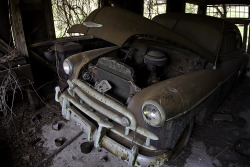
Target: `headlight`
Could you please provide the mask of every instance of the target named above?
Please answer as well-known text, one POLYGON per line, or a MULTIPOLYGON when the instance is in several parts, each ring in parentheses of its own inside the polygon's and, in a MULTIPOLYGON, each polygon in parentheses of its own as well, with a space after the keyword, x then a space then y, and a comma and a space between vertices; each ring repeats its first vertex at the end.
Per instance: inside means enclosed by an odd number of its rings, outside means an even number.
POLYGON ((142 107, 142 114, 145 122, 152 126, 157 127, 162 126, 164 123, 166 119, 165 112, 159 104, 154 101, 150 100, 145 102, 144 103, 142 107))
POLYGON ((69 60, 65 59, 63 63, 63 68, 66 74, 70 75, 72 71, 72 66, 69 60))

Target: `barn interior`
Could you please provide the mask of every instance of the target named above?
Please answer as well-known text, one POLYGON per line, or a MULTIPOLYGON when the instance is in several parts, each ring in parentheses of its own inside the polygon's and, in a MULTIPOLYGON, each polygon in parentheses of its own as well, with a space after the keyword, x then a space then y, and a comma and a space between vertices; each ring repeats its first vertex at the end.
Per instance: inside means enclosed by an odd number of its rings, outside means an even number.
MULTIPOLYGON (((157 14, 168 13, 188 13, 212 16, 224 19, 238 26, 242 36, 242 50, 250 54, 249 36, 250 32, 250 0, 125 0, 6 0, 2 0, 0 7, 0 77, 1 84, 0 91, 0 119, 1 123, 0 138, 0 166, 52 166, 68 166, 72 167, 85 166, 97 166, 101 167, 118 166, 128 166, 126 163, 103 149, 93 148, 89 154, 84 154, 80 145, 87 141, 86 137, 78 127, 61 117, 61 106, 55 102, 55 86, 66 84, 67 76, 63 71, 63 61, 72 54, 115 45, 107 41, 91 36, 80 34, 70 34, 66 31, 75 24, 82 23, 88 14, 95 9, 107 6, 114 6, 122 8, 151 19, 157 14)), ((207 118, 204 124, 195 126, 188 144, 179 157, 163 166, 190 166, 219 167, 226 166, 233 167, 250 166, 250 77, 250 62, 245 78, 233 88, 221 105, 207 118)))

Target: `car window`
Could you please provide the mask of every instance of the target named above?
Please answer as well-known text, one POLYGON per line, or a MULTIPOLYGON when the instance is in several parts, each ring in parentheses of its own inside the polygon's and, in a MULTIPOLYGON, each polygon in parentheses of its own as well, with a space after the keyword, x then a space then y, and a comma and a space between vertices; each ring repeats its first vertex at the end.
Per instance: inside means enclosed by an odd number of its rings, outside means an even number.
POLYGON ((213 54, 216 54, 217 52, 218 46, 220 39, 221 35, 220 31, 213 27, 205 24, 203 24, 188 20, 179 20, 175 26, 173 30, 180 34, 184 36, 188 39, 200 46, 206 50, 213 54))
POLYGON ((230 31, 226 32, 222 42, 221 49, 221 54, 228 54, 241 49, 242 45, 242 42, 240 34, 239 34, 235 31, 231 30, 233 31, 230 31))
POLYGON ((160 24, 165 26, 166 27, 170 29, 174 29, 173 28, 175 25, 177 21, 175 18, 155 18, 152 20, 160 24))

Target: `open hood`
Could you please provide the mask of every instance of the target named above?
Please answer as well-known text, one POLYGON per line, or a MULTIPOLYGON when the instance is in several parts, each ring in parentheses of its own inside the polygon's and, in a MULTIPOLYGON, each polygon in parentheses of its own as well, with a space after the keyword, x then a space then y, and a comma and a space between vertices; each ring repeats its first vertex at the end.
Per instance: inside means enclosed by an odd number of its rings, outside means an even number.
POLYGON ((153 21, 143 17, 130 11, 119 8, 113 7, 104 7, 106 8, 101 8, 94 11, 87 17, 83 24, 78 24, 71 27, 68 31, 68 33, 81 33, 97 37, 106 40, 119 46, 121 46, 125 43, 127 39, 135 35, 145 35, 163 38, 164 39, 179 46, 189 50, 196 53, 212 62, 216 61, 214 56, 205 50, 189 40, 179 35, 167 28, 153 21))

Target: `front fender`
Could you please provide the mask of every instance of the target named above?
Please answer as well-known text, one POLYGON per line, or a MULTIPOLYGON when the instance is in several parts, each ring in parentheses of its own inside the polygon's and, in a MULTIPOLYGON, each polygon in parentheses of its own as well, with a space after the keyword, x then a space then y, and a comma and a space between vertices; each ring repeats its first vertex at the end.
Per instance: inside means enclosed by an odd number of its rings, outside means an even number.
POLYGON ((170 79, 161 82, 153 85, 144 89, 133 97, 128 105, 128 109, 138 114, 141 114, 141 108, 144 102, 148 100, 152 100, 156 102, 162 106, 166 113, 166 120, 170 120, 179 115, 184 114, 191 109, 196 106, 201 102, 219 87, 222 82, 222 71, 218 69, 217 70, 205 69, 207 70, 198 71, 190 73, 170 79))

